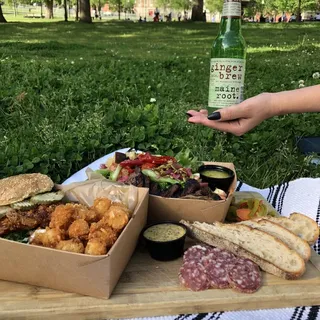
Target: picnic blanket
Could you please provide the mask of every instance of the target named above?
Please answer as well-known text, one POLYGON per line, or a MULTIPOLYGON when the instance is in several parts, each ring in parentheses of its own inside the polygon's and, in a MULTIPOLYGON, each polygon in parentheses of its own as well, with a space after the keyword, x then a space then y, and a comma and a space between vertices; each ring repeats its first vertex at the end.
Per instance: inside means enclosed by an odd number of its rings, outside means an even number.
MULTIPOLYGON (((253 191, 258 192, 268 200, 281 215, 286 216, 293 212, 300 212, 312 218, 320 225, 320 178, 315 179, 309 178, 302 178, 290 182, 286 182, 281 184, 264 189, 258 189, 248 185, 240 181, 238 182, 236 191, 253 191)), ((294 308, 288 308, 248 311, 224 312, 220 312, 196 314, 191 314, 143 318, 135 318, 135 320, 219 320, 261 320, 311 320, 320 319, 320 305, 309 307, 302 306, 294 308)), ((66 180, 63 184, 67 184, 78 181, 82 181, 86 179, 86 175, 85 170, 89 167, 94 170, 98 169, 101 163, 103 163, 110 157, 114 155, 114 152, 99 159, 82 169, 66 180)), ((320 239, 312 248, 320 255, 320 239)), ((125 152, 129 149, 127 148, 116 151, 121 152, 125 152)))
MULTIPOLYGON (((258 189, 238 181, 237 191, 254 191, 258 192, 266 198, 277 210, 281 215, 286 216, 293 212, 300 212, 307 215, 316 221, 320 227, 320 178, 316 179, 306 178, 302 178, 290 182, 286 182, 266 189, 258 189)), ((206 313, 156 317, 142 318, 135 318, 135 320, 219 320, 292 320, 313 320, 320 319, 320 305, 316 306, 308 307, 303 306, 292 308, 270 309, 247 311, 223 312, 206 313)), ((320 238, 313 247, 318 254, 320 254, 320 238)))

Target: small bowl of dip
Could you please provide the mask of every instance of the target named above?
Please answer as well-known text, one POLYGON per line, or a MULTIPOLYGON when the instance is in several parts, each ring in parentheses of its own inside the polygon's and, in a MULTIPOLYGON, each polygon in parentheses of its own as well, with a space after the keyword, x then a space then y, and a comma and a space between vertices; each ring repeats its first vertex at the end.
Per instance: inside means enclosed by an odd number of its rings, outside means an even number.
POLYGON ((187 233, 187 230, 185 226, 177 222, 166 221, 166 222, 157 223, 147 226, 142 232, 142 236, 146 243, 146 246, 152 258, 156 260, 165 261, 173 260, 183 256, 185 238, 187 233))
POLYGON ((228 193, 229 189, 230 186, 234 179, 235 174, 234 171, 226 167, 218 165, 203 165, 199 167, 198 172, 200 173, 200 177, 203 182, 207 182, 209 186, 213 191, 217 188, 222 190, 228 193))

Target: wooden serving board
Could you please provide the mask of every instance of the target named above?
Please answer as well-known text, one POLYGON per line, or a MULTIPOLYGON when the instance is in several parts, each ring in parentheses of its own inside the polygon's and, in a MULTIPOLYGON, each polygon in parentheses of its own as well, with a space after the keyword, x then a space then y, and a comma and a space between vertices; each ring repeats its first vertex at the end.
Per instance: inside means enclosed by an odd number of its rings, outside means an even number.
MULTIPOLYGON (((320 301, 320 257, 313 251, 312 262, 308 262, 306 272, 301 279, 292 281, 282 279, 263 272, 263 285, 255 294, 242 294, 229 289, 213 289, 200 292, 192 292, 180 286, 178 279, 178 271, 182 263, 182 258, 169 262, 161 262, 151 259, 143 246, 139 245, 109 300, 98 299, 44 288, 4 281, 0 281, 0 319, 55 319, 74 320, 115 318, 169 315, 192 313, 288 307, 317 305, 320 301)), ((186 247, 192 245, 192 241, 187 241, 186 247)))

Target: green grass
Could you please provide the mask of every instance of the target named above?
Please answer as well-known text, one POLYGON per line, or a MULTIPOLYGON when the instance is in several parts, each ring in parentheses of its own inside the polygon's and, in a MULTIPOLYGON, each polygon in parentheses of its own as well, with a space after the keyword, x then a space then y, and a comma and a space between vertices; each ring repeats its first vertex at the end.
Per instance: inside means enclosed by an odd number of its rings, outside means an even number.
MULTIPOLYGON (((239 179, 254 186, 262 188, 299 177, 320 177, 320 166, 309 165, 309 159, 300 154, 295 145, 294 136, 320 135, 320 114, 304 114, 279 117, 267 120, 251 132, 240 138, 201 127, 188 124, 185 111, 206 106, 208 90, 208 71, 210 47, 218 29, 217 24, 167 24, 111 23, 95 23, 91 25, 59 22, 50 23, 39 22, 35 23, 8 23, 0 26, 0 173, 1 177, 19 173, 39 171, 50 174, 56 182, 60 182, 93 160, 117 148, 129 146, 161 153, 173 154, 184 148, 190 148, 195 156, 203 160, 230 161, 235 163, 239 179), (156 98, 156 103, 150 103, 150 98, 156 98)), ((248 45, 248 54, 246 78, 246 98, 265 91, 273 92, 297 88, 299 80, 304 80, 306 85, 318 84, 320 80, 313 80, 312 74, 320 70, 320 24, 246 25, 242 29, 248 45)))

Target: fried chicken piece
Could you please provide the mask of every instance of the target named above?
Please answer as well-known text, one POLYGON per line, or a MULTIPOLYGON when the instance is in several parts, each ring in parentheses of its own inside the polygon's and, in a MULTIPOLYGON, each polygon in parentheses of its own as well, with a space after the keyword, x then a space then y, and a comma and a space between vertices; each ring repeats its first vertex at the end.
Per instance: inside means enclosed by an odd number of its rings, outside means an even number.
POLYGON ((57 206, 61 205, 61 203, 55 203, 57 204, 45 205, 40 205, 35 208, 36 209, 30 210, 30 215, 36 219, 39 223, 39 226, 42 228, 48 227, 51 219, 51 216, 57 206))
POLYGON ((4 235, 11 231, 22 230, 27 230, 36 228, 40 226, 40 227, 44 228, 49 225, 51 215, 57 205, 53 204, 51 205, 39 205, 34 208, 27 211, 19 210, 13 210, 8 212, 4 218, 0 220, 0 235, 4 235))
POLYGON ((10 225, 10 231, 17 230, 32 229, 36 228, 39 224, 39 222, 35 218, 30 215, 30 211, 22 212, 24 211, 12 211, 7 213, 7 217, 9 221, 10 225))
POLYGON ((109 226, 116 231, 119 232, 126 226, 129 220, 127 213, 120 207, 110 207, 110 208, 107 215, 103 217, 103 223, 109 226))
POLYGON ((95 223, 90 226, 89 241, 92 239, 97 238, 101 240, 106 246, 107 248, 111 248, 114 243, 116 242, 117 238, 117 233, 110 227, 106 225, 101 224, 97 223, 95 223))
POLYGON ((70 252, 79 253, 84 253, 84 246, 82 242, 78 239, 71 239, 69 240, 63 240, 58 243, 56 247, 56 249, 70 252))
POLYGON ((77 219, 79 220, 75 220, 70 226, 68 230, 69 237, 71 238, 75 238, 84 239, 84 240, 88 238, 89 230, 89 226, 88 222, 83 219, 77 219))
POLYGON ((74 204, 72 205, 75 211, 74 216, 75 221, 76 220, 79 219, 83 219, 89 223, 96 222, 100 220, 100 218, 99 213, 94 210, 91 208, 86 207, 85 205, 79 204, 74 204))
POLYGON ((106 244, 99 238, 92 238, 94 239, 90 239, 87 244, 85 250, 85 254, 94 255, 103 255, 107 253, 107 251, 106 244))
POLYGON ((43 246, 45 247, 56 248, 57 244, 64 238, 62 233, 61 230, 54 228, 55 229, 46 228, 45 232, 41 232, 41 230, 37 231, 35 231, 34 236, 30 243, 30 244, 43 246))
POLYGON ((92 207, 99 215, 99 219, 103 218, 105 214, 106 214, 109 209, 111 205, 111 200, 107 198, 96 198, 92 207))
POLYGON ((3 235, 8 234, 6 233, 10 232, 10 229, 11 225, 10 221, 7 217, 3 217, 0 221, 0 236, 3 235))
POLYGON ((75 211, 74 207, 70 204, 65 204, 67 205, 63 205, 57 206, 51 216, 51 220, 49 226, 51 228, 56 228, 62 230, 66 232, 71 224, 74 220, 74 215, 75 211))

